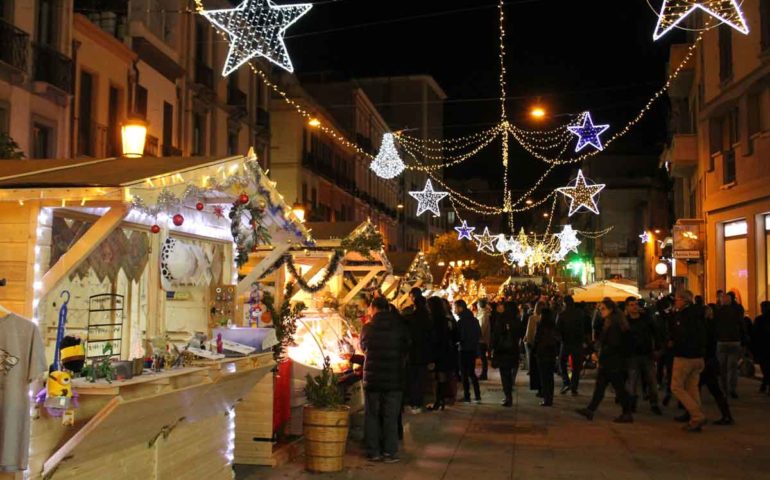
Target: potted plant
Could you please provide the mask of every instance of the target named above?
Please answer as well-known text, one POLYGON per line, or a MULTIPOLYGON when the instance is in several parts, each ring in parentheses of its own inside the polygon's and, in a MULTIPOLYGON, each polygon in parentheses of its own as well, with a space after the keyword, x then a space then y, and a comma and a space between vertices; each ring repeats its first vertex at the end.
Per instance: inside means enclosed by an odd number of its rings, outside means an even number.
POLYGON ((320 374, 314 377, 308 374, 304 391, 308 402, 303 411, 303 431, 305 442, 305 453, 306 469, 313 472, 338 472, 342 470, 349 427, 349 407, 344 404, 344 399, 337 382, 337 377, 332 370, 329 358, 326 356, 323 368, 320 374))

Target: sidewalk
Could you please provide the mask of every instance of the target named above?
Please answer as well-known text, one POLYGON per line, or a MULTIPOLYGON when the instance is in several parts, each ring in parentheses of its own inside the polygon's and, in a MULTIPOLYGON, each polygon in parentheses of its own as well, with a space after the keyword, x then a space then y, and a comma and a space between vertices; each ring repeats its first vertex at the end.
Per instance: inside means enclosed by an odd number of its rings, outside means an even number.
MULTIPOLYGON (((244 466, 236 466, 236 480, 274 479, 354 479, 377 480, 456 479, 460 480, 537 479, 594 480, 603 478, 623 480, 650 479, 660 480, 751 479, 770 479, 770 396, 757 394, 758 383, 743 379, 739 389, 740 399, 731 402, 737 425, 730 427, 707 426, 701 434, 686 434, 672 419, 678 412, 674 400, 661 417, 651 415, 648 404, 641 404, 633 425, 617 425, 610 421, 620 412, 610 392, 592 423, 575 414, 574 409, 587 405, 593 386, 593 370, 581 388, 580 397, 557 394, 554 408, 539 407, 539 400, 526 388, 526 372, 519 374, 513 408, 505 409, 499 406, 502 396, 497 372, 482 384, 483 405, 456 405, 444 411, 416 415, 404 414, 405 434, 400 464, 389 465, 366 462, 359 442, 349 442, 345 471, 338 474, 310 474, 303 470, 302 458, 276 469, 244 466)), ((718 419, 718 411, 707 392, 704 396, 705 410, 710 419, 718 419)))

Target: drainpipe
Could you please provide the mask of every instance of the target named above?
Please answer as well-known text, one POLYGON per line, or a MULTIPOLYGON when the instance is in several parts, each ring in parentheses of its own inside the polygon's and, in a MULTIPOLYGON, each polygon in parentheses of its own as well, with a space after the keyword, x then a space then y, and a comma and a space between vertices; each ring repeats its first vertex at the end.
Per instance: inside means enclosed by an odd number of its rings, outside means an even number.
POLYGON ((75 93, 77 89, 76 87, 78 83, 77 78, 78 51, 81 43, 73 39, 72 46, 72 82, 73 94, 72 94, 69 102, 70 106, 70 115, 69 136, 70 140, 69 151, 69 158, 75 158, 76 145, 77 143, 75 136, 76 132, 76 118, 75 114, 76 106, 76 97, 75 93))

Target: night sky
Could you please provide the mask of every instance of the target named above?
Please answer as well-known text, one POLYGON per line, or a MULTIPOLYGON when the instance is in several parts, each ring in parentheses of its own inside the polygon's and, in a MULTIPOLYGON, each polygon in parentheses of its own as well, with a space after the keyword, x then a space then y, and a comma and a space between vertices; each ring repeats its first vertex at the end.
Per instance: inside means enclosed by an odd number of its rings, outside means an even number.
MULTIPOLYGON (((496 0, 318 0, 309 14, 291 28, 286 40, 298 74, 332 71, 344 78, 414 74, 432 74, 448 94, 445 112, 445 137, 466 135, 493 125, 499 119, 498 88, 498 17, 496 0)), ((590 110, 596 123, 610 123, 613 127, 604 138, 633 118, 665 80, 668 48, 676 35, 653 43, 652 36, 656 17, 646 0, 510 0, 506 2, 507 28, 508 107, 512 122, 530 128, 552 128, 564 122, 565 118, 554 117, 551 124, 534 124, 525 114, 539 96, 551 114, 567 114, 590 110)), ((659 153, 666 139, 666 103, 664 99, 632 133, 606 150, 607 154, 628 153, 659 153)), ((487 172, 489 181, 499 184, 502 171, 497 145, 485 154, 445 173, 457 177, 487 172)), ((528 187, 544 171, 544 166, 517 147, 511 152, 519 174, 512 178, 512 186, 528 187)), ((547 186, 555 186, 569 176, 570 167, 561 167, 547 186)), ((651 0, 656 9, 661 0, 651 0)))

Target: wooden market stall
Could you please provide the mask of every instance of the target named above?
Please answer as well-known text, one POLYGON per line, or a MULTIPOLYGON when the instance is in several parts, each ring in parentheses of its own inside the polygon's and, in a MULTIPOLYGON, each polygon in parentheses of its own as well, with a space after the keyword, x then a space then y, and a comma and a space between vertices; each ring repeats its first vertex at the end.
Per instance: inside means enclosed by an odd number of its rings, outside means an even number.
POLYGON ((394 298, 393 302, 396 307, 400 309, 405 305, 408 300, 409 291, 413 288, 417 287, 423 289, 433 288, 433 281, 434 281, 430 266, 423 252, 418 252, 415 256, 404 275, 402 276, 398 285, 393 292, 394 298))
POLYGON ((116 381, 75 379, 72 384, 80 399, 73 426, 66 426, 44 408, 35 408, 30 445, 29 478, 230 478, 237 433, 232 407, 241 399, 253 394, 258 383, 272 382, 273 354, 257 346, 252 355, 212 360, 178 358, 180 367, 169 368, 175 346, 183 349, 193 335, 212 337, 212 328, 240 324, 244 314, 236 300, 237 272, 233 261, 257 246, 273 245, 276 252, 291 244, 313 246, 307 231, 286 206, 252 155, 223 158, 133 158, 6 161, 0 181, 0 273, 8 282, 0 291, 0 302, 6 308, 38 324, 49 363, 56 349, 57 321, 64 291, 69 299, 66 333, 84 339, 87 365, 92 357, 111 356, 140 366, 154 345, 156 356, 169 362, 164 368, 116 381))

